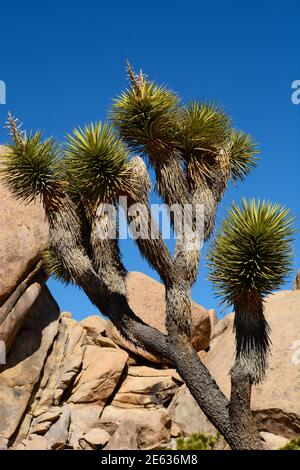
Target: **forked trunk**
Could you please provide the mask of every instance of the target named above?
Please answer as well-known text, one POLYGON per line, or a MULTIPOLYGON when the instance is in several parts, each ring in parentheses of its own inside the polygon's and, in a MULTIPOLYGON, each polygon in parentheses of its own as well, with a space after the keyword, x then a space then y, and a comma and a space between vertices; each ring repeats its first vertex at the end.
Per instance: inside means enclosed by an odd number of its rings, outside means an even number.
POLYGON ((188 286, 183 286, 183 296, 176 290, 176 286, 170 287, 167 303, 167 318, 168 336, 149 326, 134 314, 127 301, 124 279, 121 275, 113 278, 97 274, 82 242, 80 223, 70 201, 66 200, 64 204, 53 212, 48 213, 50 229, 50 237, 51 247, 63 263, 64 267, 76 284, 80 286, 91 300, 114 324, 121 334, 135 345, 159 356, 167 358, 176 368, 201 409, 224 437, 232 449, 260 449, 261 445, 246 428, 241 432, 241 428, 238 423, 231 422, 229 414, 229 402, 199 358, 190 341, 190 295, 188 286))

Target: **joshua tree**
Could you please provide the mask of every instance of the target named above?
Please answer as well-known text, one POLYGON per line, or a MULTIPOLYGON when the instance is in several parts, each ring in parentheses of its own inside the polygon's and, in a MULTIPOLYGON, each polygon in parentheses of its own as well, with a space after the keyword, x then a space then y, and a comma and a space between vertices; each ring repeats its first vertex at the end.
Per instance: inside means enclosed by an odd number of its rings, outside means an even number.
MULTIPOLYGON (((28 201, 41 197, 49 223, 49 248, 44 257, 49 271, 64 282, 72 282, 81 287, 90 299, 115 325, 123 337, 138 347, 165 358, 175 366, 202 410, 224 437, 233 449, 260 449, 262 445, 259 435, 252 421, 250 409, 244 406, 245 396, 250 396, 250 384, 255 380, 245 358, 263 365, 264 352, 268 346, 265 321, 262 316, 262 296, 281 281, 287 269, 288 259, 289 222, 285 213, 265 205, 259 212, 273 224, 257 235, 256 218, 249 229, 253 254, 266 255, 261 261, 265 271, 273 281, 256 287, 255 294, 248 295, 245 277, 241 279, 244 296, 238 298, 227 295, 226 299, 236 306, 237 359, 233 374, 231 401, 225 397, 191 345, 191 287, 196 282, 202 237, 206 241, 213 231, 216 208, 229 182, 243 179, 256 165, 256 146, 250 136, 234 129, 230 119, 223 109, 213 103, 195 102, 183 105, 174 93, 151 82, 142 73, 135 75, 129 65, 130 86, 112 105, 109 124, 94 124, 74 130, 60 149, 53 139, 43 140, 41 133, 28 134, 20 132, 15 120, 10 116, 9 122, 12 138, 2 165, 2 172, 8 185, 18 199, 28 201), (136 242, 141 253, 157 272, 164 283, 166 296, 166 335, 149 326, 136 316, 128 304, 125 282, 126 270, 122 262, 117 237, 109 236, 117 230, 115 219, 108 212, 107 203, 117 210, 120 196, 127 196, 128 204, 143 203, 142 209, 127 211, 128 223, 135 222, 141 231, 151 229, 155 236, 137 237, 136 242), (151 213, 149 199, 151 184, 144 158, 154 171, 157 191, 167 205, 188 209, 189 222, 187 231, 177 237, 174 255, 170 253, 151 213), (195 231, 197 208, 202 204, 205 210, 202 221, 204 235, 195 231), (267 245, 274 240, 272 248, 281 247, 282 256, 277 262, 267 245), (256 252, 257 244, 265 247, 265 251, 256 252), (273 209, 274 219, 269 217, 273 209)), ((217 269, 221 270, 224 254, 216 252, 222 241, 217 241, 211 259, 216 267, 214 279, 218 279, 217 269)), ((176 211, 170 214, 175 233, 179 235, 180 220, 176 211)), ((236 265, 228 263, 226 275, 221 278, 230 283, 230 268, 234 280, 236 265)), ((254 277, 261 266, 256 261, 251 272, 254 277)), ((242 266, 245 261, 244 252, 236 253, 242 266)), ((237 232, 234 242, 241 243, 237 232)), ((247 242, 243 241, 244 250, 247 251, 247 242)))

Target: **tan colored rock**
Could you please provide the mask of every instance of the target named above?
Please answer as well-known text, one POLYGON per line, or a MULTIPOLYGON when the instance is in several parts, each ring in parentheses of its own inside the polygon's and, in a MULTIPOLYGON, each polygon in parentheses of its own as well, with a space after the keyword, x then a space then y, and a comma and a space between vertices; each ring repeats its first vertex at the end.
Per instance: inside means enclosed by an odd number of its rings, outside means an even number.
POLYGON ((115 433, 113 435, 108 444, 105 448, 105 450, 138 450, 137 435, 137 431, 135 422, 129 419, 122 421, 115 433))
POLYGON ((84 440, 93 447, 97 448, 98 447, 102 447, 106 445, 109 441, 111 436, 110 435, 110 434, 103 429, 99 428, 93 428, 87 432, 84 436, 84 440))
POLYGON ((207 349, 209 347, 211 331, 211 319, 208 312, 202 307, 194 303, 194 305, 192 308, 193 317, 192 318, 192 344, 194 348, 195 348, 197 352, 203 350, 207 349))
POLYGON ((85 353, 81 373, 77 376, 72 393, 69 399, 69 403, 94 403, 104 405, 113 392, 120 379, 128 358, 128 354, 124 351, 120 349, 106 348, 100 348, 96 346, 87 345, 85 353))
POLYGON ((169 369, 161 370, 143 366, 134 366, 128 368, 128 374, 114 398, 112 404, 119 407, 155 407, 162 406, 170 401, 178 387, 178 383, 181 382, 175 370, 169 369))
POLYGON ((74 449, 82 449, 82 444, 79 443, 86 433, 98 426, 100 417, 103 407, 99 405, 95 404, 70 404, 71 414, 71 418, 69 442, 74 449))
POLYGON ((19 444, 15 446, 11 447, 11 449, 17 451, 21 450, 25 450, 25 445, 22 443, 19 444))
MULTIPOLYGON (((127 275, 126 282, 129 299, 129 303, 134 312, 144 321, 159 330, 165 333, 165 291, 163 285, 145 274, 137 272, 132 272, 127 275)), ((209 345, 211 330, 211 314, 203 307, 193 302, 192 307, 193 333, 192 342, 196 350, 206 349, 209 345)), ((128 350, 140 355, 147 360, 154 362, 162 362, 162 360, 147 352, 136 348, 130 343, 124 340, 109 320, 107 322, 106 334, 116 343, 128 350)))
MULTIPOLYGON (((45 219, 45 215, 41 204, 33 203, 25 205, 24 203, 16 201, 4 184, 0 180, 0 199, 1 203, 0 220, 0 305, 5 301, 22 279, 24 279, 41 256, 41 252, 47 241, 48 233, 48 227, 45 219)), ((3 146, 0 146, 0 166, 1 164, 1 155, 5 150, 3 146)))
POLYGON ((33 423, 39 423, 45 421, 55 422, 59 418, 62 413, 62 408, 58 406, 55 406, 48 408, 47 411, 42 411, 40 408, 35 410, 34 414, 33 415, 33 423))
POLYGON ((277 435, 267 432, 262 432, 260 433, 265 443, 268 450, 278 450, 286 445, 289 441, 290 440, 282 436, 277 435))
POLYGON ((99 421, 102 410, 102 406, 95 404, 70 404, 71 412, 71 429, 79 429, 85 433, 92 429, 96 427, 99 421))
POLYGON ((30 439, 26 445, 25 444, 24 450, 48 450, 47 441, 43 436, 33 436, 31 440, 30 439))
MULTIPOLYGON (((289 438, 300 434, 300 378, 299 374, 300 354, 300 291, 295 291, 281 291, 267 298, 265 304, 265 313, 271 329, 272 352, 266 377, 263 383, 253 388, 252 399, 252 407, 260 431, 265 431, 289 438)), ((205 356, 204 362, 216 380, 218 384, 228 397, 230 392, 230 378, 228 373, 233 362, 235 343, 232 329, 233 317, 232 313, 228 318, 219 322, 216 328, 220 331, 217 335, 213 332, 210 350, 205 356)), ((210 432, 211 425, 208 421, 184 386, 174 398, 170 406, 170 415, 185 432, 210 432)))
POLYGON ((210 317, 211 329, 211 333, 216 326, 219 321, 219 319, 215 310, 216 309, 209 309, 208 312, 210 317))
POLYGON ((21 296, 15 305, 7 316, 4 320, 0 325, 0 340, 5 344, 6 350, 6 354, 8 353, 13 343, 16 336, 23 324, 31 308, 41 293, 43 285, 38 282, 34 282, 33 284, 29 286, 21 296))
POLYGON ((66 404, 63 408, 62 413, 59 419, 51 426, 49 430, 44 436, 47 443, 47 447, 50 449, 54 449, 58 448, 62 446, 67 442, 69 435, 69 429, 71 413, 70 407, 66 404))
POLYGON ((167 412, 164 408, 156 409, 150 409, 132 408, 128 409, 124 408, 119 408, 113 405, 105 407, 100 419, 100 424, 108 430, 112 424, 119 424, 126 420, 133 420, 136 426, 137 434, 138 449, 151 449, 159 447, 162 444, 169 442, 170 436, 171 420, 167 412))
POLYGON ((181 378, 175 369, 167 368, 161 369, 143 365, 137 365, 129 367, 128 375, 129 374, 134 377, 156 377, 161 378, 170 377, 175 381, 179 383, 183 383, 182 379, 181 378))
POLYGON ((81 321, 80 320, 80 324, 87 332, 88 336, 96 337, 99 335, 103 335, 105 332, 107 324, 107 321, 103 318, 97 315, 93 315, 85 318, 81 321))
POLYGON ((72 319, 73 316, 71 312, 67 311, 63 311, 62 313, 61 311, 61 318, 65 318, 72 319))
POLYGON ((50 421, 45 421, 38 423, 31 426, 29 431, 37 435, 42 435, 46 433, 50 428, 53 423, 50 421))
POLYGON ((170 434, 171 438, 176 438, 180 436, 181 436, 182 432, 180 428, 176 423, 172 422, 171 428, 170 430, 170 434))
POLYGON ((47 288, 45 286, 37 300, 31 308, 26 320, 19 332, 14 344, 9 353, 6 364, 1 371, 0 390, 0 437, 9 439, 17 428, 26 409, 34 388, 39 381, 44 364, 58 330, 59 309, 47 288))
POLYGON ((217 323, 212 331, 211 337, 211 341, 210 345, 212 344, 212 340, 219 336, 225 332, 225 330, 230 329, 232 332, 233 324, 233 313, 231 313, 219 321, 217 323))
POLYGON ((112 341, 111 339, 101 335, 99 335, 95 337, 88 336, 87 340, 87 344, 94 345, 105 348, 114 348, 119 349, 119 346, 112 341))
POLYGON ((52 424, 58 420, 61 415, 62 411, 62 408, 58 407, 51 407, 53 408, 49 408, 49 411, 42 413, 38 416, 32 419, 30 427, 30 433, 33 434, 44 434, 49 429, 52 424))
POLYGON ((296 274, 294 279, 293 286, 293 290, 300 290, 300 269, 299 269, 296 274))
POLYGON ((3 450, 7 450, 8 444, 8 440, 9 439, 0 437, 0 451, 3 450))
POLYGON ((30 433, 29 432, 31 424, 33 417, 30 413, 26 413, 19 426, 11 447, 15 448, 22 444, 23 442, 30 433))
POLYGON ((86 333, 82 326, 72 319, 62 315, 60 324, 59 333, 54 343, 52 351, 46 362, 41 383, 34 402, 31 407, 31 412, 36 416, 48 410, 50 407, 59 405, 63 394, 70 384, 75 378, 82 364, 85 349, 86 333))

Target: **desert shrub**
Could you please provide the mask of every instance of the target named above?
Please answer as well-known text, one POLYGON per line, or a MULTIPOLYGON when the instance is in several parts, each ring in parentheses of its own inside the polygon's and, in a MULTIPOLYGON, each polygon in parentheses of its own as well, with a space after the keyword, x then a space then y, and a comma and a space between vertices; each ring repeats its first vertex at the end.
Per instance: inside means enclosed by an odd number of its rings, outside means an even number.
POLYGON ((216 435, 200 433, 193 433, 187 437, 179 437, 176 441, 176 450, 213 450, 220 438, 219 434, 216 435))

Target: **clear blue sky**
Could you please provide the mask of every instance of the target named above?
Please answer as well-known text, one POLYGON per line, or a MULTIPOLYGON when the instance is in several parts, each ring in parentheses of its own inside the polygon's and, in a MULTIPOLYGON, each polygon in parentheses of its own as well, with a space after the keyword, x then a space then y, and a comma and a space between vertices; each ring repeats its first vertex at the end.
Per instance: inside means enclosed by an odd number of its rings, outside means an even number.
MULTIPOLYGON (((216 0, 212 2, 200 0, 152 0, 148 2, 133 0, 104 2, 95 0, 75 1, 16 1, 0 3, 0 79, 7 83, 7 105, 0 105, 0 142, 5 142, 7 136, 2 128, 8 109, 21 118, 26 128, 40 129, 60 139, 75 126, 99 119, 104 120, 112 98, 126 86, 124 67, 126 57, 137 69, 142 68, 151 78, 168 85, 180 94, 185 101, 194 98, 214 98, 222 103, 233 118, 236 126, 254 135, 260 146, 261 160, 258 168, 243 184, 229 189, 218 211, 218 223, 222 218, 225 210, 233 199, 240 200, 242 195, 264 198, 282 203, 291 208, 299 228, 300 107, 291 103, 291 83, 300 77, 300 0, 272 1, 216 0)), ((78 289, 65 288, 50 280, 49 285, 62 309, 72 311, 77 319, 92 313, 96 310, 78 289)), ((218 303, 213 297, 206 275, 204 248, 199 279, 193 293, 195 300, 208 307, 217 307, 218 303)), ((132 242, 122 242, 125 262, 128 270, 139 270, 157 277, 140 257, 132 242)), ((295 244, 295 268, 300 266, 300 233, 295 244)), ((284 287, 291 287, 291 278, 284 287)))

